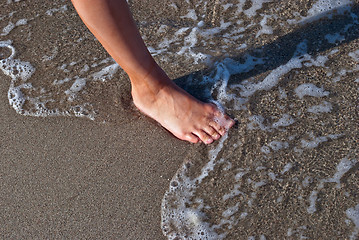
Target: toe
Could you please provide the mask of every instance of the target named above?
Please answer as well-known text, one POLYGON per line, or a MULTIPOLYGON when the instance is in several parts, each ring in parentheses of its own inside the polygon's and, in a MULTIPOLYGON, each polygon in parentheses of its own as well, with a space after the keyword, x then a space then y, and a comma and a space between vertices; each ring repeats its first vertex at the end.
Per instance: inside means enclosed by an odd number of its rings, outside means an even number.
POLYGON ((198 137, 191 133, 187 134, 182 138, 182 139, 192 143, 198 143, 200 140, 198 137))
POLYGON ((223 126, 222 126, 216 121, 211 121, 209 125, 221 135, 223 136, 225 134, 226 130, 223 126))
POLYGON ((192 132, 199 137, 201 141, 205 143, 205 144, 209 144, 213 142, 213 138, 205 132, 201 130, 197 130, 197 131, 192 132))
POLYGON ((212 127, 210 126, 206 126, 204 129, 205 132, 209 135, 215 140, 218 140, 219 139, 221 135, 212 127))
POLYGON ((226 119, 226 124, 225 128, 228 129, 232 127, 235 123, 235 121, 233 119, 226 115, 224 115, 225 121, 226 119))

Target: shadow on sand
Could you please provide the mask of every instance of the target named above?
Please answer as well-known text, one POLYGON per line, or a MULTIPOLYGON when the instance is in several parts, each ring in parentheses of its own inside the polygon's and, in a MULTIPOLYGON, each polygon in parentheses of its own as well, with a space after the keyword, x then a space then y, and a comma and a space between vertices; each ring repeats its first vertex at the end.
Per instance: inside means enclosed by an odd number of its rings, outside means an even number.
MULTIPOLYGON (((355 4, 350 7, 344 6, 303 21, 296 29, 288 34, 281 37, 271 43, 254 49, 249 49, 238 56, 230 56, 230 58, 241 63, 244 63, 246 56, 250 55, 254 57, 261 58, 263 61, 255 66, 255 68, 248 72, 242 72, 231 76, 228 84, 237 84, 246 79, 256 76, 260 74, 277 68, 285 64, 292 59, 298 45, 302 42, 306 41, 307 45, 306 53, 316 56, 323 52, 331 49, 335 47, 349 43, 354 40, 359 38, 359 4, 355 4), (336 42, 328 41, 327 37, 331 35, 335 37, 338 33, 342 37, 336 42)), ((203 101, 207 101, 212 98, 208 94, 208 89, 212 88, 215 82, 203 82, 203 76, 213 76, 216 72, 216 68, 212 68, 204 69, 179 78, 175 79, 175 83, 197 98, 203 101)))

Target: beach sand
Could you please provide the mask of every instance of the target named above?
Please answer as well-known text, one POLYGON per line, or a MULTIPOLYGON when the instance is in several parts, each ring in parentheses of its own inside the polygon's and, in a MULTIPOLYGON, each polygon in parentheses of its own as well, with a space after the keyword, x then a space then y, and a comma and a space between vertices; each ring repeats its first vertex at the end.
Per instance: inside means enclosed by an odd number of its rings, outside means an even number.
MULTIPOLYGON (((134 111, 130 111, 133 116, 120 115, 117 119, 110 106, 107 112, 112 114, 112 124, 104 124, 100 121, 92 121, 86 118, 66 117, 30 117, 17 114, 9 104, 7 96, 10 79, 1 72, 0 77, 0 199, 0 239, 165 239, 161 231, 160 222, 161 200, 171 178, 182 163, 184 157, 193 146, 177 139, 157 124, 134 111)), ((86 62, 86 57, 81 56, 88 49, 71 49, 73 40, 71 37, 74 31, 79 38, 86 36, 93 38, 85 28, 69 2, 59 1, 49 6, 47 1, 39 1, 29 5, 22 2, 10 4, 0 3, 1 15, 7 15, 13 11, 20 11, 23 18, 31 18, 37 13, 44 13, 49 9, 63 6, 65 3, 69 7, 67 18, 53 21, 43 21, 39 17, 30 22, 33 34, 44 34, 24 42, 22 33, 15 33, 11 36, 5 36, 0 40, 12 39, 17 46, 17 56, 23 59, 35 59, 36 73, 35 78, 51 77, 54 73, 45 69, 53 63, 56 67, 57 62, 49 62, 48 66, 43 66, 40 54, 52 52, 54 46, 60 46, 62 52, 58 56, 60 62, 74 56, 86 62), (64 37, 61 33, 67 27, 73 32, 64 37)), ((90 48, 96 46, 97 58, 106 57, 106 53, 97 42, 91 39, 90 48)), ((129 84, 125 79, 122 84, 126 86, 122 92, 130 103, 129 84)), ((109 94, 111 85, 104 94, 116 97, 122 93, 109 94)), ((3 20, 1 29, 8 23, 3 20)))
POLYGON ((5 239, 164 239, 160 227, 160 206, 162 198, 172 176, 182 163, 183 157, 191 147, 189 144, 179 141, 153 123, 145 120, 133 121, 129 124, 119 126, 99 124, 86 119, 57 117, 41 118, 26 117, 19 115, 10 107, 6 96, 8 87, 6 82, 0 81, 0 99, 0 144, 0 177, 1 181, 0 190, 0 238, 5 239))
MULTIPOLYGON (((160 222, 161 200, 172 176, 183 162, 183 158, 193 146, 177 139, 153 121, 131 110, 129 116, 123 113, 129 105, 113 111, 116 106, 109 106, 119 97, 124 99, 125 104, 131 105, 128 80, 112 81, 107 87, 93 90, 90 94, 98 94, 98 105, 107 106, 102 120, 94 122, 85 118, 67 117, 54 117, 41 118, 18 115, 10 106, 7 97, 10 79, 0 72, 0 93, 0 163, 1 167, 0 204, 0 239, 165 239, 161 231, 160 222), (123 89, 116 93, 116 84, 124 85, 123 89), (111 124, 101 124, 107 117, 111 124), (108 99, 100 94, 112 97, 108 99)), ((24 34, 16 29, 8 36, 3 36, 1 40, 11 39, 16 44, 17 58, 36 60, 32 63, 36 68, 35 78, 57 77, 56 73, 48 69, 72 57, 91 64, 94 56, 101 59, 110 57, 84 26, 69 1, 57 1, 51 4, 46 1, 39 1, 29 4, 24 2, 5 4, 6 1, 1 3, 0 15, 7 16, 14 11, 20 12, 21 18, 34 19, 28 22, 32 25, 27 40, 23 39, 24 34), (55 60, 44 65, 41 60, 44 53, 50 55, 56 46, 61 49, 55 60), (67 5, 66 14, 59 14, 54 18, 45 13, 51 8, 55 14, 63 5, 67 5), (73 47, 74 38, 89 42, 86 49, 73 47), (91 56, 86 55, 91 48, 91 56)), ((8 23, 5 19, 1 24, 2 30, 8 23)))
MULTIPOLYGON (((204 20, 198 24, 189 10, 202 1, 129 1, 135 18, 148 46, 159 48, 152 53, 171 78, 197 97, 205 99, 206 87, 195 81, 204 75, 213 76, 213 69, 205 70, 206 64, 196 60, 199 52, 209 53, 214 60, 232 57, 242 63, 253 55, 257 57, 259 67, 253 64, 253 69, 232 75, 230 81, 243 87, 247 79, 259 82, 272 72, 280 73, 278 86, 245 97, 248 101, 236 109, 232 100, 222 100, 230 115, 238 118, 238 123, 230 132, 222 147, 215 144, 209 147, 199 144, 194 145, 178 140, 152 120, 138 113, 132 104, 129 81, 122 70, 97 77, 93 75, 112 65, 113 61, 84 26, 69 1, 8 1, 0 4, 0 30, 6 28, 10 22, 19 24, 10 31, 1 33, 0 41, 10 41, 16 50, 16 58, 30 63, 36 70, 29 80, 34 90, 22 89, 29 99, 18 114, 9 104, 8 93, 10 83, 21 84, 0 72, 0 239, 166 239, 161 232, 161 202, 172 178, 185 161, 192 161, 190 176, 199 176, 202 168, 208 161, 208 150, 218 148, 216 160, 224 159, 199 186, 196 196, 215 208, 205 208, 205 214, 212 223, 220 222, 226 209, 239 204, 239 212, 232 212, 238 224, 227 230, 227 239, 248 239, 253 236, 270 239, 300 239, 305 236, 314 239, 348 239, 358 228, 344 212, 358 205, 358 91, 358 64, 349 56, 359 47, 358 32, 353 30, 339 45, 325 43, 323 35, 333 33, 327 29, 333 25, 315 23, 306 27, 288 27, 287 19, 299 21, 300 15, 293 12, 308 11, 313 1, 291 1, 287 6, 269 11, 267 5, 254 12, 248 11, 237 24, 249 25, 241 37, 241 29, 225 28, 224 33, 236 32, 234 40, 228 37, 226 41, 216 35, 205 43, 190 37, 193 25, 220 32, 223 19, 231 21, 238 18, 229 6, 220 8, 217 1, 211 1, 202 13, 204 20), (304 42, 310 56, 301 66, 281 75, 281 66, 287 67, 296 49, 304 42), (299 85, 309 82, 331 93, 318 97, 299 98, 295 91, 299 85), (238 172, 242 174, 241 185, 242 195, 225 202, 220 199, 233 188, 233 178, 238 172), (31 101, 39 96, 49 109, 58 109, 51 117, 23 116, 39 114, 31 101), (160 52, 159 43, 173 36, 176 31, 187 27, 187 36, 160 52), (323 104, 323 99, 332 103, 330 110, 323 110, 320 114, 308 113, 308 107, 323 104), (316 61, 319 54, 328 57, 326 69, 316 61), (353 162, 351 168, 338 170, 341 161, 353 162), (67 91, 78 79, 80 91, 67 91), (81 86, 81 78, 87 78, 86 87, 81 86), (271 35, 269 31, 265 24, 271 25, 274 31, 271 35), (325 181, 334 176, 341 176, 335 181, 325 181), (185 80, 193 73, 193 83, 185 80), (287 123, 278 123, 286 115, 287 123), (264 15, 271 21, 263 24, 264 15), (253 37, 261 31, 265 33, 259 37, 253 37), (21 19, 27 19, 26 24, 22 25, 21 19), (189 46, 185 51, 181 50, 184 45, 189 46)), ((227 95, 240 97, 243 92, 235 88, 228 90, 227 95)), ((10 53, 8 48, 0 47, 0 59, 7 57, 10 53)), ((246 1, 242 9, 252 10, 250 1, 246 1)), ((345 19, 338 23, 347 24, 345 19)))

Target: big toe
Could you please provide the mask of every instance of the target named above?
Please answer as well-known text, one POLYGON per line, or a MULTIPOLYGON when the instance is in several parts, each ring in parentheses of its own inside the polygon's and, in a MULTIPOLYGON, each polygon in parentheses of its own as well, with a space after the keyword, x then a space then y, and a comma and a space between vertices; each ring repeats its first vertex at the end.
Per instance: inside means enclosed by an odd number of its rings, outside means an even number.
POLYGON ((191 133, 187 134, 183 135, 185 136, 180 137, 180 139, 185 140, 192 143, 198 143, 200 140, 198 137, 191 133))
POLYGON ((217 132, 223 136, 228 130, 229 129, 235 124, 235 121, 227 116, 227 115, 222 114, 222 115, 217 117, 217 116, 211 121, 209 125, 214 128, 217 132))

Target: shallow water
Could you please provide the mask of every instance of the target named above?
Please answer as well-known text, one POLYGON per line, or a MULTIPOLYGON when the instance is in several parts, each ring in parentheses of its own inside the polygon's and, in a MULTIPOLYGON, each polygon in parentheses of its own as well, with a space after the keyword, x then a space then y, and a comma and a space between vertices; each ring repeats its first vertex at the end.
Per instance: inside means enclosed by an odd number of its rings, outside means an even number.
MULTIPOLYGON (((288 1, 279 3, 271 0, 199 1, 167 1, 166 9, 159 8, 163 17, 154 21, 150 14, 156 15, 156 6, 143 7, 141 1, 129 1, 150 51, 161 65, 176 79, 175 82, 200 99, 213 101, 238 121, 237 125, 217 143, 210 147, 198 147, 189 154, 172 180, 162 202, 162 231, 170 239, 356 239, 359 233, 358 114, 359 70, 359 8, 354 1, 288 1)), ((0 79, 9 82, 8 102, 17 113, 30 116, 79 116, 102 122, 108 122, 129 118, 124 113, 130 103, 129 86, 124 73, 118 65, 105 53, 90 33, 81 25, 70 3, 66 1, 56 1, 43 7, 28 7, 29 2, 8 0, 0 12, 0 68, 4 74, 0 79)))
MULTIPOLYGON (((184 84, 188 91, 196 87, 201 89, 197 93, 201 98, 214 100, 238 120, 238 126, 209 151, 207 157, 203 154, 192 154, 174 176, 162 202, 162 230, 169 239, 356 239, 358 234, 358 221, 348 215, 348 211, 358 216, 358 129, 358 62, 356 58, 358 46, 358 8, 347 1, 315 1, 300 8, 301 13, 278 7, 271 1, 253 1, 252 7, 246 9, 236 5, 222 5, 222 11, 236 9, 236 14, 228 14, 234 18, 221 20, 221 26, 232 26, 230 33, 234 33, 234 29, 241 29, 241 34, 227 40, 225 46, 231 46, 230 41, 246 43, 240 52, 222 53, 229 56, 212 64, 212 70, 193 76, 184 84), (255 35, 257 39, 249 39, 255 35)), ((211 30, 194 27, 189 36, 196 30, 200 38, 211 30)), ((195 63, 199 54, 188 50, 188 56, 192 56, 195 63)))

